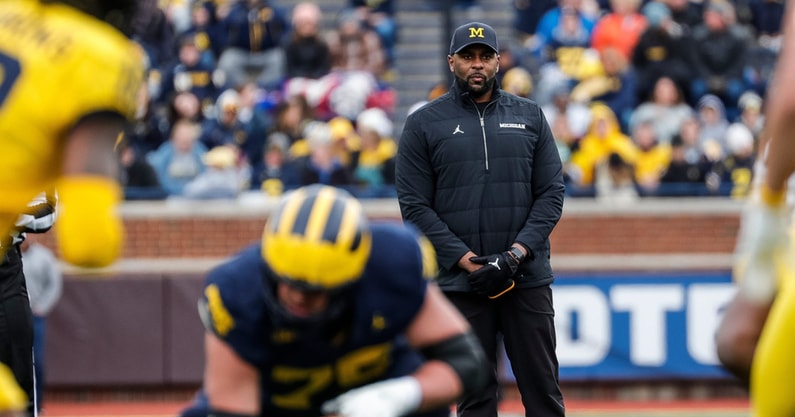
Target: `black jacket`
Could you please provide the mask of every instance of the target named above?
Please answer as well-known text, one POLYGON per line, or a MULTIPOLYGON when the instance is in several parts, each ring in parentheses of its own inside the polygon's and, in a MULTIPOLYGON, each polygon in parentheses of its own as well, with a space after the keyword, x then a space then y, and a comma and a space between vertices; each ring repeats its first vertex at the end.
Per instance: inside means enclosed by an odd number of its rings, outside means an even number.
POLYGON ((548 124, 536 102, 509 94, 495 86, 492 99, 485 108, 481 118, 473 100, 454 84, 450 91, 413 113, 407 118, 399 144, 396 166, 396 183, 403 220, 413 223, 430 239, 436 250, 440 268, 439 283, 445 291, 470 291, 466 272, 456 266, 457 262, 469 249, 479 255, 488 255, 505 251, 516 241, 531 251, 516 274, 517 286, 524 287, 545 285, 554 281, 549 258, 550 249, 549 236, 561 216, 565 192, 561 161, 548 124))

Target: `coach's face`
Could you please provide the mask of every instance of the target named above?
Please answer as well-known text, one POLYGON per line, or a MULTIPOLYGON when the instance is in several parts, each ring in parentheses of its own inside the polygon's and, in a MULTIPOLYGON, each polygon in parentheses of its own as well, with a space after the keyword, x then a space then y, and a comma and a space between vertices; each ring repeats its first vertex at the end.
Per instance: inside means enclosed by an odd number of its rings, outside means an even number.
POLYGON ((475 44, 465 48, 459 52, 448 57, 448 61, 451 72, 455 74, 456 82, 478 102, 488 101, 491 97, 491 93, 499 67, 499 54, 486 45, 480 44, 475 44))

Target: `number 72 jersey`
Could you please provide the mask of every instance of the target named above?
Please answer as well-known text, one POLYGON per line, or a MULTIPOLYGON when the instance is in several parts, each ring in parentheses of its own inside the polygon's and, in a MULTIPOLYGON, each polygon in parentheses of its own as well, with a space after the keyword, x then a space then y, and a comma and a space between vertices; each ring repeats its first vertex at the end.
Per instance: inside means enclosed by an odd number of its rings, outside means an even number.
POLYGON ((56 3, 44 4, 37 1, 22 0, 0 2, 0 150, 0 185, 4 198, 0 200, 0 212, 18 212, 38 193, 47 188, 59 175, 65 138, 70 129, 86 116, 98 113, 114 113, 131 119, 137 106, 137 96, 143 80, 143 56, 141 48, 111 26, 71 7, 56 3))

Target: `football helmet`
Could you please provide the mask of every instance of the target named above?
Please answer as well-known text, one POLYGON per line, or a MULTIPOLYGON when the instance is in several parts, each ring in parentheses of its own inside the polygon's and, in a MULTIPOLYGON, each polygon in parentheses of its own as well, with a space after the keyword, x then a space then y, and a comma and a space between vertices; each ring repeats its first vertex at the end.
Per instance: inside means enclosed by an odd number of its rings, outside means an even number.
POLYGON ((284 196, 266 223, 262 237, 263 281, 271 321, 278 327, 305 332, 316 332, 331 337, 341 330, 352 311, 356 284, 364 271, 371 249, 371 235, 368 223, 360 203, 344 190, 322 185, 313 185, 300 188, 284 196), (283 307, 276 294, 278 282, 285 282, 298 289, 328 291, 329 303, 325 310, 310 317, 296 317, 283 307))
POLYGON ((267 222, 262 236, 262 255, 272 271, 282 280, 298 288, 309 290, 335 291, 353 283, 361 276, 370 253, 371 237, 369 226, 360 203, 346 191, 325 185, 311 185, 296 190, 283 197, 267 222))

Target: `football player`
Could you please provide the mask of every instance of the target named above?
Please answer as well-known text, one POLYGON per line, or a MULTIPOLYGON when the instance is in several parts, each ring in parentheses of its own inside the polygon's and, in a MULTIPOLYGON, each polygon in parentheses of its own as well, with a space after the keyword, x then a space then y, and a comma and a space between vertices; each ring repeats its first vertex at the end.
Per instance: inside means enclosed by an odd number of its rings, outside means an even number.
POLYGON ((320 185, 303 187, 285 196, 267 221, 261 243, 254 244, 208 274, 199 308, 207 332, 205 338, 206 365, 203 390, 209 402, 210 417, 290 416, 393 417, 405 415, 449 416, 450 407, 460 395, 479 389, 485 382, 485 355, 467 323, 430 279, 436 274, 435 257, 429 242, 409 226, 398 223, 369 224, 358 201, 341 189, 320 185))
POLYGON ((791 3, 786 3, 783 43, 767 99, 765 135, 768 141, 762 170, 758 171, 758 190, 748 203, 741 219, 741 229, 738 237, 734 276, 738 284, 738 293, 727 308, 717 335, 718 357, 728 369, 750 384, 752 416, 764 417, 795 416, 795 399, 790 388, 795 374, 795 327, 795 290, 792 286, 795 272, 791 233, 791 209, 786 200, 789 182, 795 169, 795 144, 792 139, 795 128, 795 97, 788 89, 795 81, 795 35, 792 31, 795 24, 795 11, 791 3))
MULTIPOLYGON (((4 190, 0 204, 0 236, 8 236, 20 214, 39 192, 55 186, 60 197, 60 217, 57 228, 57 241, 62 259, 79 266, 96 267, 108 265, 119 256, 123 239, 122 224, 114 210, 122 194, 116 181, 118 166, 113 147, 127 120, 134 115, 137 105, 136 97, 142 83, 144 60, 142 50, 123 33, 130 30, 135 0, 76 0, 70 1, 24 0, 0 3, 0 146, 1 151, 0 189, 4 190)), ((4 255, 11 245, 4 241, 0 255, 4 255)))
POLYGON ((119 255, 123 238, 121 221, 114 212, 121 195, 117 182, 117 160, 113 147, 127 119, 134 115, 137 105, 137 95, 142 84, 144 57, 140 49, 123 32, 129 31, 135 0, 101 0, 65 1, 22 0, 0 2, 0 155, 0 187, 2 194, 0 202, 0 279, 2 290, 0 297, 0 362, 7 364, 28 397, 28 415, 37 415, 33 387, 32 324, 18 246, 19 232, 31 227, 38 229, 37 219, 49 218, 28 205, 41 191, 55 188, 60 198, 60 217, 56 235, 61 258, 78 266, 95 267, 108 265, 119 255))

